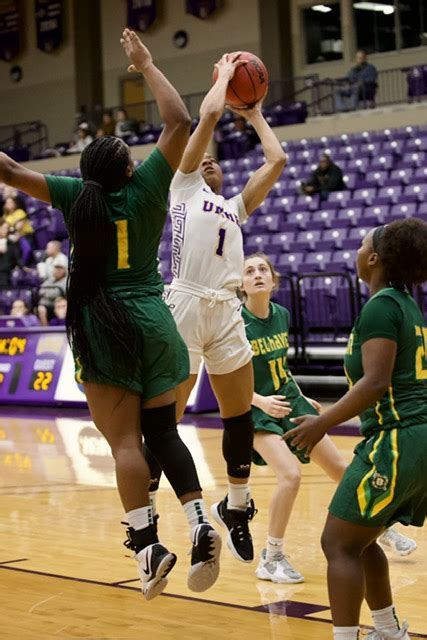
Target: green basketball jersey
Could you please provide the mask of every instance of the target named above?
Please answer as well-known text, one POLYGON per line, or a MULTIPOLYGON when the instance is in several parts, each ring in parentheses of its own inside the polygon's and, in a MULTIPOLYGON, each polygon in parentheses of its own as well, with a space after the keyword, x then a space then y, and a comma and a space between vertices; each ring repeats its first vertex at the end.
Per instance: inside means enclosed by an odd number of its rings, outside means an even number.
POLYGON ((289 369, 287 358, 289 346, 288 336, 289 332, 289 313, 287 309, 270 301, 270 312, 268 318, 262 319, 255 316, 244 306, 242 312, 247 337, 251 345, 253 353, 253 364, 255 387, 255 392, 263 396, 276 395, 285 395, 291 400, 301 395, 299 388, 295 382, 289 369))
POLYGON ((364 306, 357 320, 350 336, 344 362, 346 374, 351 386, 364 376, 361 346, 367 341, 374 338, 386 338, 397 342, 397 353, 390 387, 383 397, 361 414, 361 431, 365 436, 377 431, 425 423, 427 412, 427 330, 424 318, 416 302, 410 295, 395 288, 385 288, 373 296, 364 306))
MULTIPOLYGON (((130 181, 118 192, 104 194, 111 219, 115 226, 116 236, 113 250, 110 256, 106 274, 106 287, 117 289, 135 286, 162 290, 162 281, 158 269, 158 248, 167 213, 167 202, 169 187, 173 174, 172 170, 161 152, 156 147, 150 155, 135 171, 130 181)), ((45 176, 51 197, 52 206, 61 210, 67 223, 73 204, 83 186, 83 181, 77 178, 54 176, 45 176)))

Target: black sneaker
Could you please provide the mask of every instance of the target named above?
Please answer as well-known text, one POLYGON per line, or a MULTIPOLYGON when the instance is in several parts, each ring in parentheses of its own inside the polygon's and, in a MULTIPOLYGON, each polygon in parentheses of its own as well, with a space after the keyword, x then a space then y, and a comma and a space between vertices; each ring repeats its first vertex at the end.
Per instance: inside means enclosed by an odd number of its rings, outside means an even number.
POLYGON ((206 590, 212 586, 218 578, 220 566, 219 559, 222 544, 221 537, 209 523, 202 523, 194 528, 192 532, 192 541, 193 545, 191 555, 191 564, 188 575, 187 584, 189 589, 196 592, 201 592, 206 590))
POLYGON ((248 524, 257 512, 254 506, 253 500, 250 501, 250 506, 244 510, 232 509, 228 509, 228 497, 226 496, 223 500, 211 506, 211 511, 212 515, 217 523, 225 527, 228 531, 227 544, 234 557, 243 562, 252 562, 254 557, 252 538, 249 529, 248 524))
POLYGON ((138 563, 138 569, 141 582, 141 589, 146 599, 150 600, 161 594, 167 584, 166 577, 176 563, 176 555, 168 551, 163 545, 158 542, 156 525, 154 524, 141 530, 135 530, 130 527, 127 530, 128 540, 123 544, 128 548, 135 552, 135 558, 138 563))

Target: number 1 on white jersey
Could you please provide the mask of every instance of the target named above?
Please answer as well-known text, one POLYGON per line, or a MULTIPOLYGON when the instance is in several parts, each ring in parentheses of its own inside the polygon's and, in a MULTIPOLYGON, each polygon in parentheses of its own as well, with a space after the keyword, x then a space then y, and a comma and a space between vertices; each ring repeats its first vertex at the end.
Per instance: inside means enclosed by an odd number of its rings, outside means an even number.
POLYGON ((220 227, 219 232, 219 239, 218 243, 215 254, 221 257, 223 256, 223 250, 226 232, 226 229, 220 227))

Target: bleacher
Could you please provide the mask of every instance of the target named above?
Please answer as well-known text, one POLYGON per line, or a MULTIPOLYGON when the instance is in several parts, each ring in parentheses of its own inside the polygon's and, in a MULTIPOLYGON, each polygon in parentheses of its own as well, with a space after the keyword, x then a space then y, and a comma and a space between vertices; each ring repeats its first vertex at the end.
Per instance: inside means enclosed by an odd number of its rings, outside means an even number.
MULTIPOLYGON (((334 367, 334 362, 342 357, 342 350, 356 315, 368 293, 355 274, 355 257, 362 238, 370 228, 405 217, 416 216, 427 221, 427 126, 408 127, 301 140, 281 144, 289 156, 288 166, 266 200, 243 227, 245 253, 264 251, 283 277, 277 299, 292 310, 294 348, 297 364, 313 368, 318 358, 334 367), (347 190, 331 193, 327 201, 320 201, 318 195, 311 196, 301 195, 301 184, 316 166, 321 153, 328 153, 343 170, 347 190)), ((34 301, 39 283, 35 267, 36 263, 44 258, 44 250, 49 239, 62 240, 64 252, 68 250, 67 232, 60 212, 28 196, 24 196, 29 217, 34 228, 35 251, 25 259, 26 269, 14 271, 11 288, 0 291, 0 312, 7 313, 14 299, 20 296, 30 303, 34 301)), ((250 176, 263 162, 262 148, 259 144, 253 151, 242 157, 221 160, 225 178, 223 192, 227 199, 240 192, 250 176)), ((168 217, 159 250, 160 268, 166 284, 172 279, 170 261, 172 228, 168 217)), ((427 292, 420 289, 413 293, 427 312, 427 292)), ((221 122, 221 127, 228 127, 231 118, 227 115, 221 122)), ((78 176, 80 171, 64 171, 58 174, 78 176)))

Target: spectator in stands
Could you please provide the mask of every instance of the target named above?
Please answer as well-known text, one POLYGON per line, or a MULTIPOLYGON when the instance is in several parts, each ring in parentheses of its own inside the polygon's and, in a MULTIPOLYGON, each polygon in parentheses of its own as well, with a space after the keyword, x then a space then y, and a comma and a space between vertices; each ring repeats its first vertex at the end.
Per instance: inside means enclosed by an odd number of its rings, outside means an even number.
POLYGON ((14 197, 10 196, 6 198, 3 208, 3 217, 5 221, 11 227, 13 227, 20 237, 27 236, 31 236, 34 232, 33 228, 29 220, 22 201, 16 196, 14 197))
POLYGON ((136 132, 137 128, 137 124, 133 121, 128 118, 128 115, 125 109, 119 109, 116 114, 116 123, 115 128, 114 135, 121 138, 132 135, 136 132))
POLYGON ((110 111, 105 111, 103 114, 102 119, 102 123, 101 127, 104 132, 104 135, 108 135, 111 136, 115 134, 115 131, 116 123, 113 118, 112 112, 110 111))
POLYGON ((24 300, 20 299, 16 299, 13 303, 10 311, 10 315, 16 317, 21 317, 30 314, 30 310, 27 304, 24 300))
POLYGON ((61 251, 61 242, 57 240, 52 240, 47 243, 46 248, 46 257, 45 261, 37 263, 37 270, 38 276, 42 279, 52 278, 54 271, 54 261, 59 255, 68 269, 68 259, 66 255, 61 251))
POLYGON ((49 326, 65 326, 66 322, 67 304, 67 300, 64 296, 60 296, 55 299, 54 304, 54 314, 53 318, 49 322, 49 326))
POLYGON ((318 166, 313 172, 309 180, 301 185, 302 191, 309 196, 315 193, 320 193, 321 200, 326 200, 330 191, 338 191, 346 189, 342 172, 339 166, 332 162, 330 156, 326 154, 322 154, 318 166))
POLYGON ((224 134, 218 129, 214 137, 219 144, 218 153, 219 159, 230 158, 238 158, 253 150, 260 141, 259 137, 253 127, 242 116, 238 114, 233 123, 233 128, 228 133, 224 134))
POLYGON ((336 111, 341 111, 357 110, 361 101, 364 107, 375 107, 375 97, 377 86, 377 77, 378 73, 375 66, 367 62, 367 55, 365 50, 358 50, 356 54, 356 65, 348 72, 347 79, 349 83, 349 87, 338 89, 335 94, 335 107, 336 111))
POLYGON ((4 288, 10 286, 10 277, 13 270, 18 264, 20 257, 19 245, 11 239, 9 234, 10 228, 7 222, 3 221, 0 225, 0 288, 4 288))
POLYGON ((50 318, 52 317, 54 309, 54 301, 59 297, 65 297, 66 292, 68 269, 68 259, 62 254, 58 254, 53 262, 53 276, 45 280, 41 285, 39 291, 39 296, 38 315, 40 320, 43 325, 47 325, 50 318))
POLYGON ((77 140, 75 143, 71 143, 68 152, 71 153, 80 153, 93 141, 93 137, 89 134, 89 127, 88 123, 84 122, 79 124, 77 132, 77 140))

